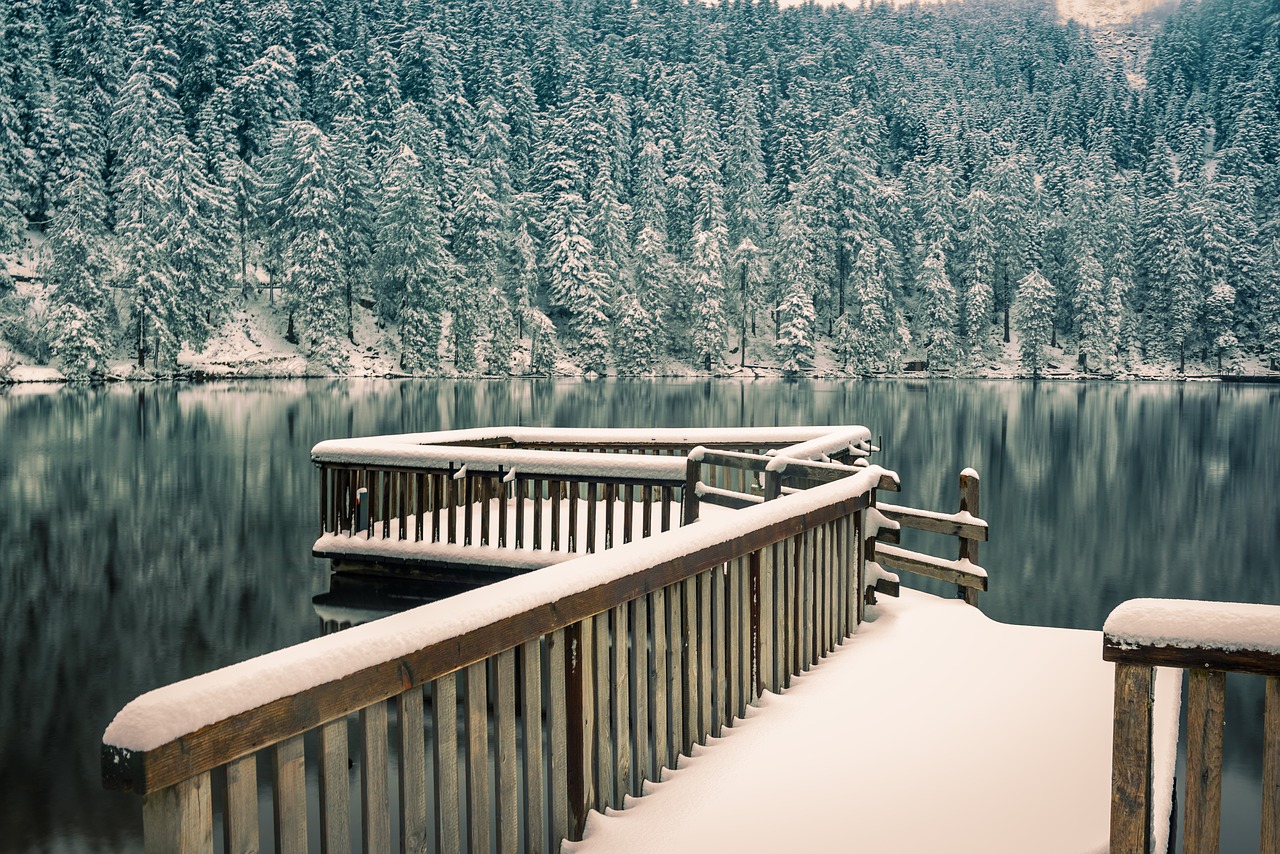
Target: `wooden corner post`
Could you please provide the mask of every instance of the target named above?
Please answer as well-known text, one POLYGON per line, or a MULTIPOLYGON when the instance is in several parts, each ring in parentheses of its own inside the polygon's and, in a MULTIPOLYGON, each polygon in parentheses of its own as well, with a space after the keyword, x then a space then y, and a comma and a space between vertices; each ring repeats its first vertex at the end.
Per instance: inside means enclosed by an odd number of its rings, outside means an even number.
POLYGON ((1151 839, 1152 774, 1152 718, 1154 671, 1151 665, 1117 662, 1115 668, 1110 849, 1111 854, 1147 854, 1151 839))
MULTIPOLYGON (((959 475, 960 509, 961 513, 967 512, 976 519, 980 518, 979 477, 973 469, 966 469, 959 475)), ((971 564, 978 565, 979 541, 961 536, 959 540, 959 560, 968 559, 971 564)), ((958 585, 957 590, 958 597, 964 600, 967 604, 976 606, 979 591, 975 588, 958 585)))

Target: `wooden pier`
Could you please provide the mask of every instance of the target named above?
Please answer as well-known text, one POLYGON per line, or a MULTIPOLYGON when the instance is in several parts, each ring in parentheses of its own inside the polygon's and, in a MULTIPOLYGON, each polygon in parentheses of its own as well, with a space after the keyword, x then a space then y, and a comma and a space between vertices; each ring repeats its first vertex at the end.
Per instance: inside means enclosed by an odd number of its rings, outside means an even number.
POLYGON ((958 511, 944 514, 883 503, 878 495, 899 488, 896 474, 870 463, 871 433, 862 427, 622 432, 510 428, 325 442, 312 451, 320 473, 320 536, 313 551, 352 576, 502 580, 149 693, 126 705, 103 735, 104 785, 141 794, 147 851, 257 851, 268 838, 276 851, 547 852, 582 836, 590 813, 620 808, 709 739, 721 736, 766 695, 780 694, 857 632, 871 603, 900 591, 895 569, 954 583, 961 599, 972 604, 989 581, 976 559, 988 527, 979 517, 977 472, 961 474, 958 511), (896 545, 902 525, 956 539, 955 560, 932 557, 896 545))

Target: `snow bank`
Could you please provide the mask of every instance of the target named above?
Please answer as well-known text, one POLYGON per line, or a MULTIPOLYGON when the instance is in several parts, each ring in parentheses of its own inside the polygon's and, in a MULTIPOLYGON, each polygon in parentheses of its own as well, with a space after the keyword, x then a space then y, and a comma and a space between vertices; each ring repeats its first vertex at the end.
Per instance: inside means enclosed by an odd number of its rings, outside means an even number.
POLYGON ((148 692, 127 704, 104 731, 103 743, 134 751, 148 751, 218 721, 461 635, 540 606, 641 571, 656 564, 728 542, 752 530, 817 511, 823 507, 867 493, 879 483, 881 476, 895 474, 871 465, 857 474, 789 497, 715 517, 696 524, 506 580, 333 635, 323 637, 148 692))
POLYGON ((1280 606, 1260 604, 1213 602, 1171 599, 1135 599, 1123 603, 1111 612, 1104 625, 1104 631, 1108 638, 1125 646, 1163 646, 1179 648, 1211 648, 1229 651, 1251 651, 1280 656, 1280 606))

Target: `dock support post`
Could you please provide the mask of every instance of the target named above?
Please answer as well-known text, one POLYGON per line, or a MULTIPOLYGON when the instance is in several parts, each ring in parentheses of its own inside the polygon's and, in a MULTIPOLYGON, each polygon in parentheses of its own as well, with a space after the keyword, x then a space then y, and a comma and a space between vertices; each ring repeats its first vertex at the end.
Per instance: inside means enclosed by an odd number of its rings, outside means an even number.
MULTIPOLYGON (((959 481, 960 501, 960 513, 967 512, 976 519, 980 518, 979 477, 972 469, 966 469, 960 475, 959 481)), ((979 541, 963 537, 959 537, 959 560, 968 559, 972 564, 978 565, 979 541)), ((961 598, 969 605, 977 606, 978 592, 976 588, 957 585, 957 598, 961 598)))

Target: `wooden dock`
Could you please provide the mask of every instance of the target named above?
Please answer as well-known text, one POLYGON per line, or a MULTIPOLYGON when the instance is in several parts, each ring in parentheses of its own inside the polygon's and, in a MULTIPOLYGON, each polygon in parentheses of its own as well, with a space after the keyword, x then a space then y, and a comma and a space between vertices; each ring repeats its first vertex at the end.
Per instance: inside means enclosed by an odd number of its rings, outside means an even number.
MULTIPOLYGON (((868 607, 901 591, 894 569, 955 583, 958 597, 972 605, 989 580, 976 559, 988 526, 979 516, 978 473, 962 472, 956 512, 931 512, 880 502, 879 494, 899 488, 895 473, 869 463, 871 432, 862 426, 742 430, 576 431, 509 428, 325 442, 312 452, 320 473, 320 553, 341 573, 378 579, 505 575, 500 581, 148 693, 125 706, 103 735, 103 784, 141 794, 147 851, 256 851, 270 838, 276 851, 546 852, 583 837, 591 814, 618 810, 714 739, 753 721, 752 707, 771 702, 859 644, 868 607), (952 539, 955 560, 909 551, 896 544, 899 527, 914 527, 952 539)), ((1152 726, 1122 729, 1121 721, 1153 721, 1150 703, 1145 718, 1118 704, 1113 827, 1145 827, 1134 845, 1113 843, 1113 851, 1145 851, 1161 809, 1160 784, 1151 781, 1152 726)), ((947 730, 947 709, 959 703, 983 704, 982 680, 1006 668, 994 649, 969 656, 970 673, 933 698, 940 727, 973 751, 973 732, 947 730)), ((1137 697, 1150 664, 1136 663, 1121 699, 1137 697)), ((993 731, 984 749, 995 754, 1019 749, 993 731)), ((359 621, 348 612, 326 612, 336 628, 359 621)), ((777 822, 807 808, 789 801, 777 822)), ((858 691, 874 693, 876 679, 861 678, 858 691)), ((1091 673, 1112 667, 1093 655, 1091 673)), ((970 619, 983 619, 975 609, 955 604, 970 619)))

